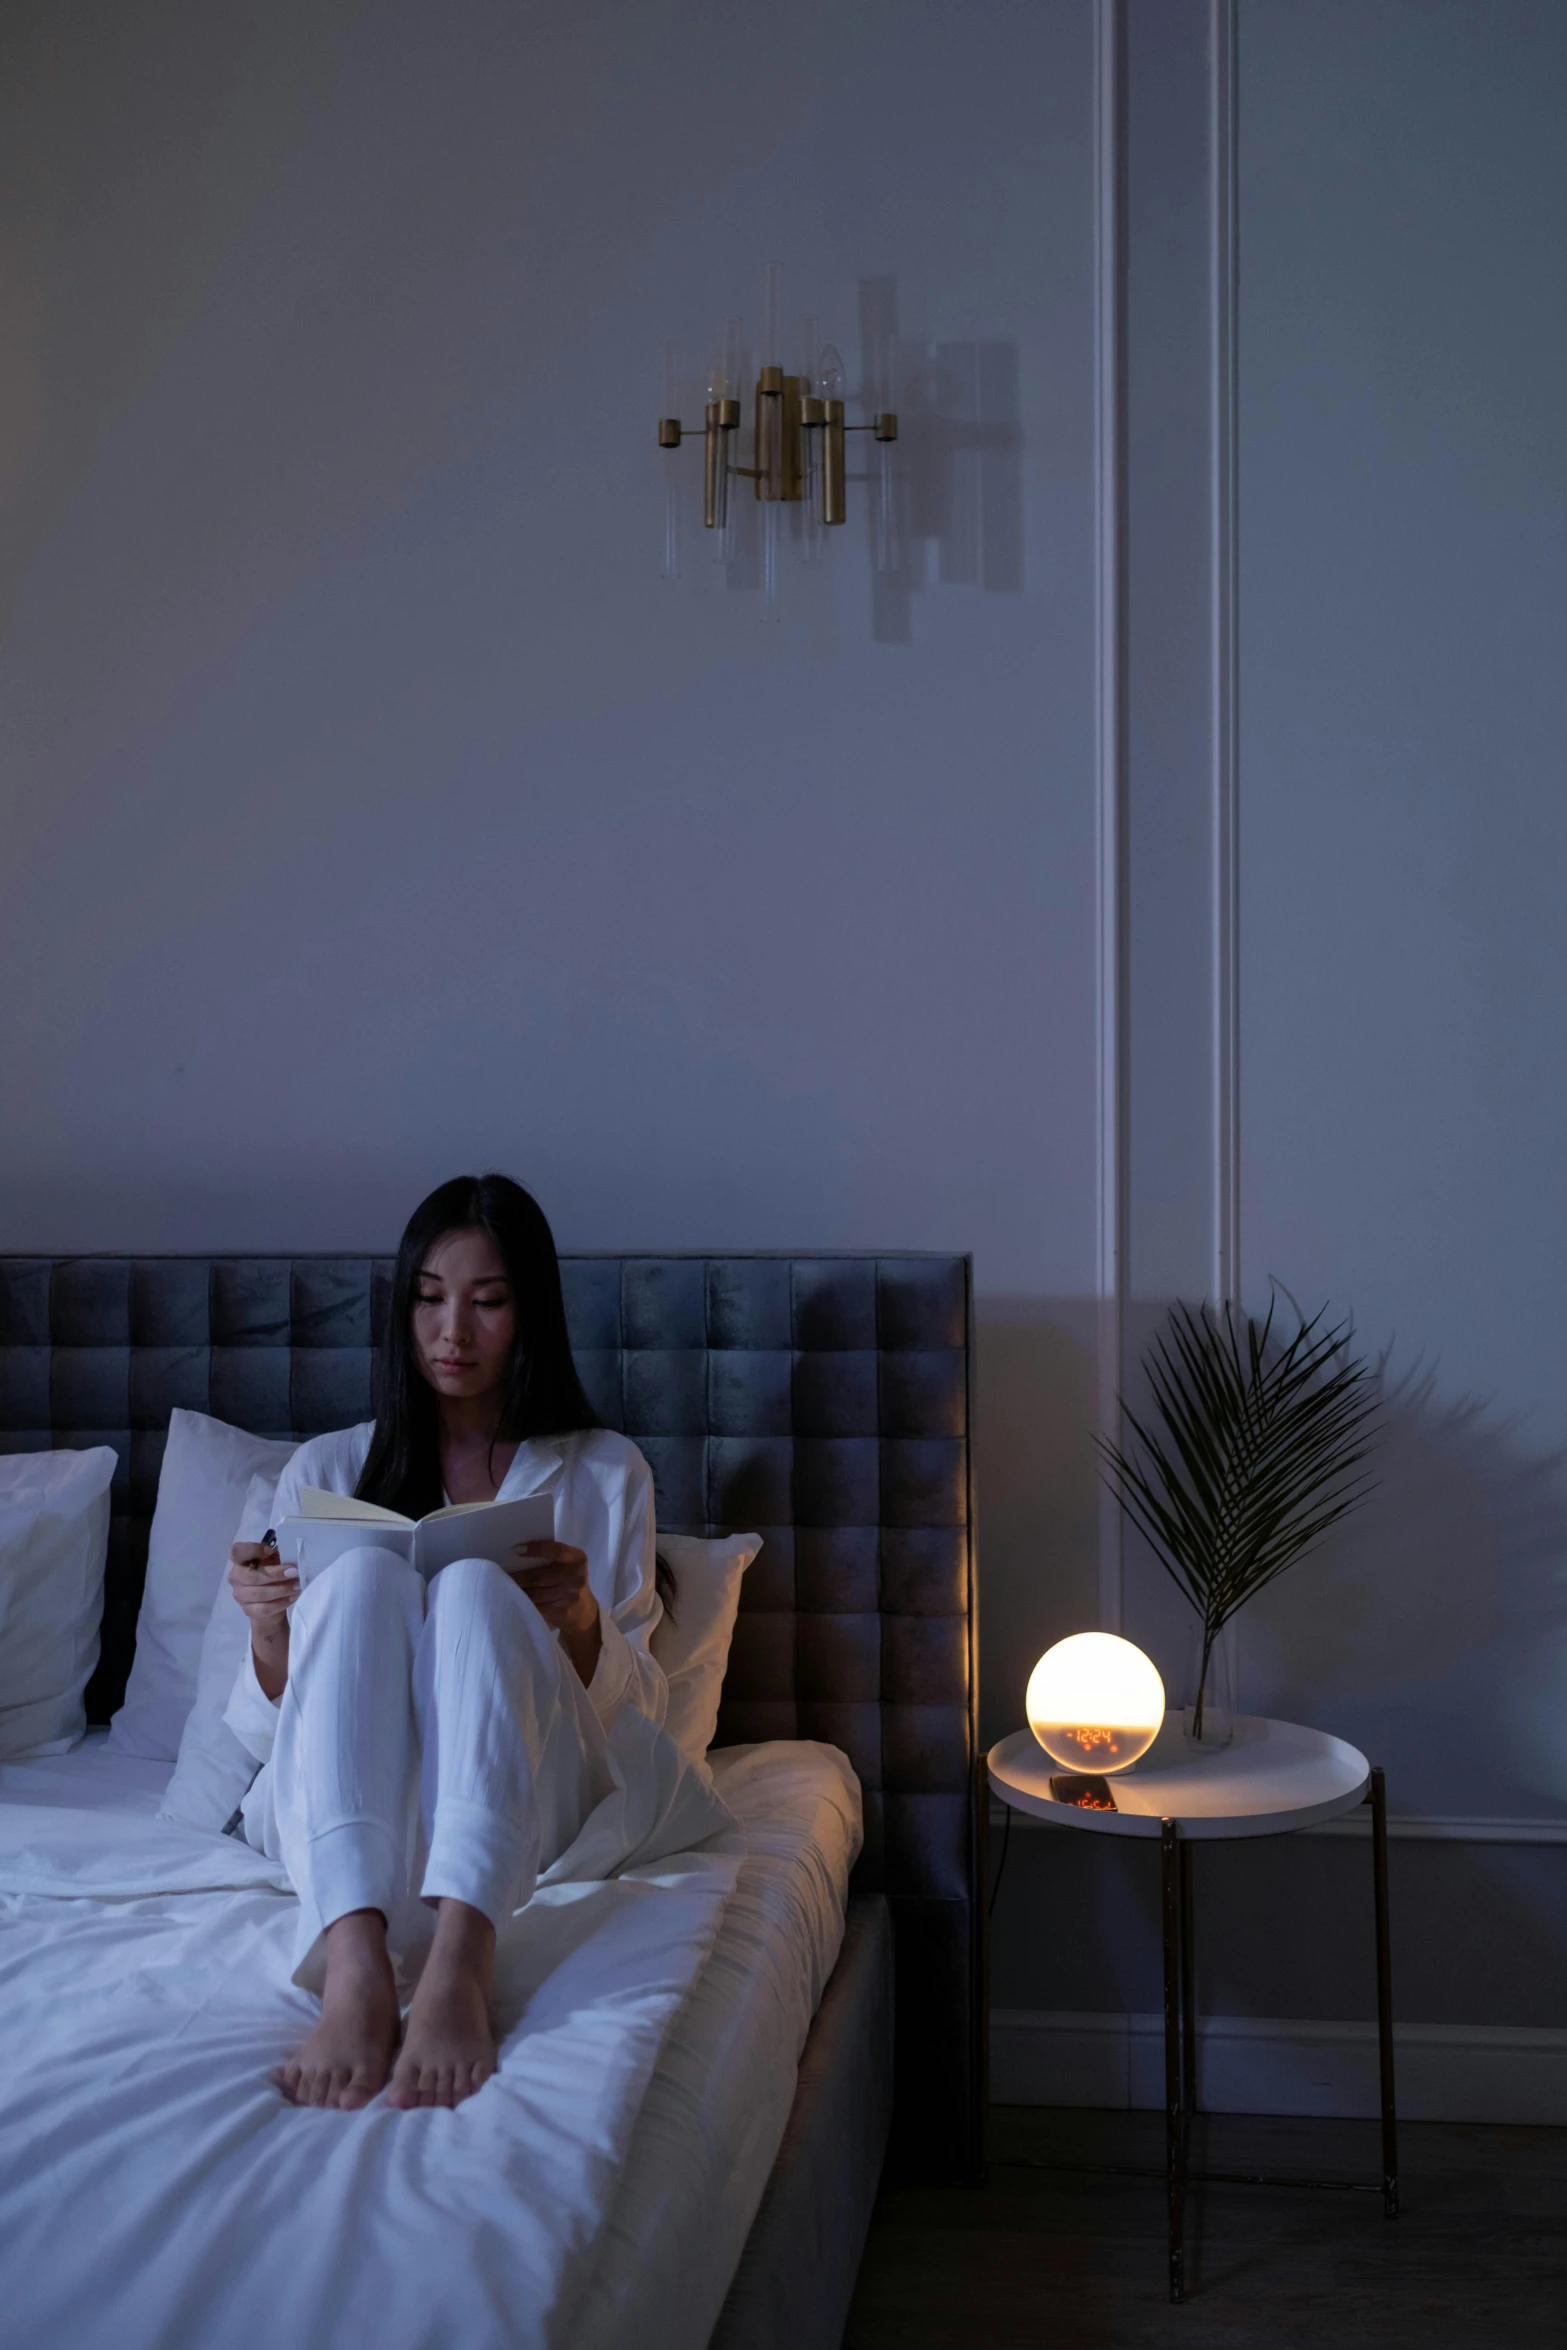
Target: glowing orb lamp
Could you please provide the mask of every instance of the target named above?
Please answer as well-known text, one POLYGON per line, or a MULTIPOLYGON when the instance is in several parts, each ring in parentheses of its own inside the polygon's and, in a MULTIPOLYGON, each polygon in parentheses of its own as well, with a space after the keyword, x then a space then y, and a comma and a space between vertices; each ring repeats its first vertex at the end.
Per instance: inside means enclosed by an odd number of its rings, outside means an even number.
POLYGON ((1041 1657, 1029 1678, 1025 1708, 1032 1732, 1044 1750, 1058 1762, 1094 1773, 1110 1773, 1126 1768, 1148 1750, 1162 1725, 1166 1698, 1161 1677, 1150 1659, 1132 1643, 1112 1634, 1089 1632, 1062 1639, 1041 1657))

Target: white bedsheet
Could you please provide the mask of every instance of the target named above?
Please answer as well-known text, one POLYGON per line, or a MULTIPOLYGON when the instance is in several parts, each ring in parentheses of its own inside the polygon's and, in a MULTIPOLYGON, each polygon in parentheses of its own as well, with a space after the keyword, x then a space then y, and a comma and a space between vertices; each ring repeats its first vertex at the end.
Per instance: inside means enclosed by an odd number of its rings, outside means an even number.
POLYGON ((20 1804, 155 1815, 173 1768, 168 1762, 127 1757, 109 1750, 107 1729, 89 1729, 83 1742, 70 1752, 29 1762, 0 1764, 0 1804, 20 1804))
POLYGON ((274 1866, 238 1843, 193 1836, 152 1817, 166 1770, 106 1755, 96 1740, 66 1758, 0 1769, 0 2059, 12 2081, 0 2121, 0 2339, 125 2350, 271 2350, 373 2339, 388 2350, 514 2345, 701 2344, 710 2330, 787 2117, 798 2053, 841 1938, 844 1889, 859 1838, 859 1790, 835 1749, 783 1745, 714 1757, 721 1789, 741 1820, 745 1855, 711 1849, 538 1899, 520 1923, 501 1975, 503 2018, 513 2018, 496 2081, 458 2114, 298 2114, 279 2101, 266 2074, 305 2027, 310 2004, 286 1980, 292 1901, 274 1866))
POLYGON ((572 2335, 572 2350, 701 2350, 711 2332, 769 2175, 793 2100, 799 2056, 843 1940, 848 1878, 863 1837, 859 1781, 838 1749, 805 1741, 715 1751, 711 1759, 718 1788, 742 1824, 747 1853, 711 1954, 669 2033, 637 2121, 589 2292, 572 2335))

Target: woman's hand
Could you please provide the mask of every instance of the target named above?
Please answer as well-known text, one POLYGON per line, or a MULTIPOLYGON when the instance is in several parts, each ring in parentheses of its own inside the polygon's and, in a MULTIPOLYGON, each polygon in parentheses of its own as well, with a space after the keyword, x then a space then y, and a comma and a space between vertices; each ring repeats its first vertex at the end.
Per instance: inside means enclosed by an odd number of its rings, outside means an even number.
POLYGON ((559 1542, 542 1540, 515 1546, 516 1567, 508 1570, 551 1628, 559 1633, 564 1648, 585 1686, 593 1679, 601 1646, 598 1604, 589 1586, 586 1554, 582 1550, 559 1542))
POLYGON ((275 1546, 237 1543, 231 1547, 228 1580, 235 1599, 248 1618, 257 1677, 265 1695, 276 1701, 287 1681, 289 1636, 288 1609, 299 1593, 297 1568, 280 1560, 275 1546))

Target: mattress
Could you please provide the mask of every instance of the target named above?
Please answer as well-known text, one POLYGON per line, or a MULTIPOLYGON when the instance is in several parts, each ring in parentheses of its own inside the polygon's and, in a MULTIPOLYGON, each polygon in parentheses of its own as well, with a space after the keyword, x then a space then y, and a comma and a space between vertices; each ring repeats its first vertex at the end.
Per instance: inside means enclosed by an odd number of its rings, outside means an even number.
MULTIPOLYGON (((859 1786, 838 1750, 812 1743, 776 1743, 715 1753, 714 1778, 740 1823, 740 1855, 714 1932, 697 1947, 684 1987, 672 1972, 673 2010, 657 2022, 657 2060, 638 2086, 633 2118, 610 2171, 581 2282, 540 2337, 581 2350, 654 2341, 664 2350, 699 2350, 711 2331, 768 2176, 792 2102, 799 2054, 842 1939, 848 1876, 860 1839, 859 1786)), ((68 1756, 0 1768, 0 1805, 59 1810, 80 1827, 83 1814, 125 1813, 128 1837, 159 1832, 128 1823, 152 1820, 168 1768, 112 1755, 98 1733, 68 1756)), ((191 2350, 221 2343, 187 2304, 178 2337, 191 2350)), ((33 1843, 48 1850, 48 1833, 41 1819, 33 1843)), ((382 2328, 384 2340, 400 2339, 396 2325, 382 2328)))

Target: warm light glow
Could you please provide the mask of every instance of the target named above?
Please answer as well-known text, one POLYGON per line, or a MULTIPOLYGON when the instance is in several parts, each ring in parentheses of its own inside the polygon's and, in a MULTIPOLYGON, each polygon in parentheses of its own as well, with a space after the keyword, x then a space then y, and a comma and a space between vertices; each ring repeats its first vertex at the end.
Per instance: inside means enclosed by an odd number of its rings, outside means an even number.
POLYGON ((1032 1732, 1045 1751, 1062 1764, 1107 1774, 1127 1767, 1150 1748, 1164 1720, 1165 1694, 1162 1680, 1151 1660, 1132 1643, 1109 1633, 1091 1632, 1068 1637, 1051 1648, 1033 1668, 1026 1694, 1026 1713, 1032 1732))

